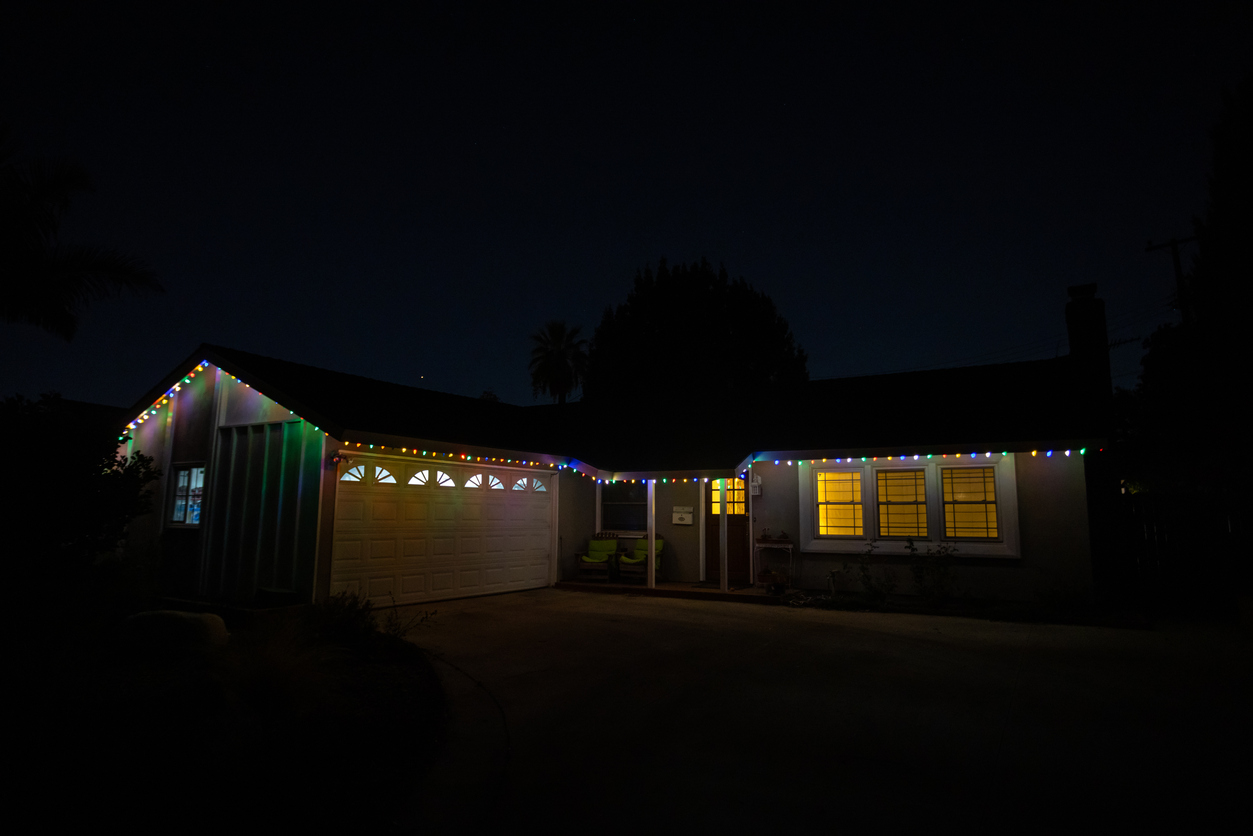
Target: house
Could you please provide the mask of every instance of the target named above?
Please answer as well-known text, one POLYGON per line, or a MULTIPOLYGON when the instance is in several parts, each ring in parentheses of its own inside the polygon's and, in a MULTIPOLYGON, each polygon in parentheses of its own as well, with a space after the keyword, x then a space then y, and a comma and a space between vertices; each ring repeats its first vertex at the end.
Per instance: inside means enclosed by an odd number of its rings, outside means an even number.
POLYGON ((152 454, 164 472, 156 511, 132 524, 127 547, 159 555, 168 596, 249 606, 320 599, 350 589, 380 603, 409 603, 541 587, 575 576, 577 555, 598 530, 665 541, 661 572, 667 581, 749 585, 763 567, 787 565, 796 586, 822 589, 831 570, 874 545, 874 562, 904 562, 908 541, 922 548, 944 542, 956 547, 964 586, 975 597, 1020 600, 1053 593, 1088 594, 1093 586, 1094 520, 1110 382, 1103 304, 1092 285, 1072 288, 1066 311, 1071 353, 1055 359, 813 382, 784 402, 754 402, 750 392, 737 399, 740 420, 724 433, 687 422, 654 421, 637 433, 606 432, 579 404, 523 407, 374 380, 205 344, 140 400, 120 439, 125 451, 152 454), (766 531, 789 535, 790 551, 757 542, 766 531))

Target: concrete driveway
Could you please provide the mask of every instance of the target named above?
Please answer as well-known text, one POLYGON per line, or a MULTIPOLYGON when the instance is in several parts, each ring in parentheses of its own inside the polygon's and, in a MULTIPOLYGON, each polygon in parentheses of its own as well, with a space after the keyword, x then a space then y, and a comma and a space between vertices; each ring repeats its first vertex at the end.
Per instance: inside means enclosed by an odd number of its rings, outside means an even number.
POLYGON ((452 748, 427 790, 409 800, 437 830, 532 827, 593 832, 728 831, 769 828, 886 830, 906 826, 1038 831, 1106 825, 1160 825, 1180 817, 1193 827, 1221 819, 1248 790, 1250 681, 1249 636, 1234 629, 1178 627, 1147 631, 1019 624, 925 616, 817 611, 727 603, 544 590, 435 604, 434 626, 416 630, 411 639, 435 654, 453 705, 452 748))

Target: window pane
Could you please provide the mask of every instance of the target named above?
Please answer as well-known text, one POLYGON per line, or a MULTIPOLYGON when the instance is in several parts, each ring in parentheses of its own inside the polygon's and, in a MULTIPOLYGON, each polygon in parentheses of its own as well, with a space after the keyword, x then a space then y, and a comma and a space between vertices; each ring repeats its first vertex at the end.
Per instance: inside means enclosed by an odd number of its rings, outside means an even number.
POLYGON ((992 539, 1000 537, 996 505, 994 468, 945 468, 942 472, 944 491, 945 537, 992 539))
POLYGON ((201 467, 191 468, 191 474, 189 492, 187 522, 191 524, 199 524, 200 518, 205 468, 201 467))
POLYGON ((602 527, 608 531, 642 531, 647 529, 647 513, 645 504, 627 503, 625 504, 605 504, 602 508, 602 527))
POLYGON ((879 521, 879 535, 887 537, 927 537, 925 481, 925 472, 921 470, 898 471, 878 470, 877 474, 879 521))
POLYGON ((880 535, 890 537, 927 537, 926 509, 925 505, 899 504, 880 504, 879 508, 880 522, 880 535))
POLYGON ((171 517, 172 522, 185 523, 190 482, 190 472, 188 468, 177 468, 175 472, 174 502, 171 517))
POLYGON ((860 536, 862 532, 862 508, 861 504, 836 505, 819 505, 819 535, 827 535, 860 536))

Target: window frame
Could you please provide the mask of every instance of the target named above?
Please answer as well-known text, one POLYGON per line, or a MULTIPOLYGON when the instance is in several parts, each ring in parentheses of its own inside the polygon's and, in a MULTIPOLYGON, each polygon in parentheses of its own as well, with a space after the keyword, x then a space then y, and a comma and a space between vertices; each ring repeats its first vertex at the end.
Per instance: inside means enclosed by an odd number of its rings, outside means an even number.
POLYGON ((164 524, 169 527, 182 529, 189 528, 199 528, 204 522, 207 478, 207 462, 183 462, 172 465, 170 470, 171 474, 169 492, 164 519, 164 524), (196 522, 181 521, 173 519, 174 512, 178 499, 178 473, 183 472, 189 472, 188 501, 188 508, 190 508, 191 487, 190 474, 198 469, 201 471, 200 476, 200 489, 199 516, 196 522))
POLYGON ((865 542, 867 535, 866 496, 867 492, 865 471, 863 467, 850 465, 816 468, 810 477, 813 485, 813 512, 814 516, 813 535, 815 539, 865 542), (817 499, 819 495, 817 488, 818 473, 855 473, 858 477, 858 487, 860 495, 860 501, 847 503, 823 503, 834 505, 861 506, 861 534, 819 534, 818 513, 819 503, 817 499))
MULTIPOLYGON (((867 456, 864 463, 857 456, 854 461, 837 462, 828 454, 826 462, 796 453, 801 537, 800 548, 801 552, 845 554, 863 553, 871 542, 878 543, 882 554, 903 552, 905 537, 879 537, 878 470, 925 470, 928 537, 911 537, 920 548, 941 542, 957 544, 959 557, 1020 557, 1017 505, 1015 454, 979 453, 973 460, 968 453, 944 456, 936 454, 929 460, 923 455, 917 461, 910 455, 905 459, 867 456), (995 540, 988 538, 958 538, 945 536, 943 487, 941 468, 981 468, 992 467, 994 471, 999 537, 995 540), (817 535, 817 473, 828 471, 861 471, 863 535, 817 535)), ((758 467, 771 465, 762 462, 758 467)))

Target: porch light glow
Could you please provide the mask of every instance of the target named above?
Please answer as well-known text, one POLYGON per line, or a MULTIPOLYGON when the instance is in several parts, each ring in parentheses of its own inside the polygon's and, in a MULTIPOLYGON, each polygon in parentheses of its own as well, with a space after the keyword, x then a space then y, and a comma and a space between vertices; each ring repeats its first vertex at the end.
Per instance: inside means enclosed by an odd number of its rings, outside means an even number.
POLYGON ((1037 451, 1032 449, 1031 454, 1034 458, 1037 454, 1037 451))

